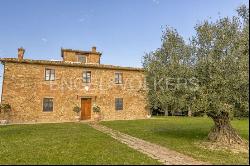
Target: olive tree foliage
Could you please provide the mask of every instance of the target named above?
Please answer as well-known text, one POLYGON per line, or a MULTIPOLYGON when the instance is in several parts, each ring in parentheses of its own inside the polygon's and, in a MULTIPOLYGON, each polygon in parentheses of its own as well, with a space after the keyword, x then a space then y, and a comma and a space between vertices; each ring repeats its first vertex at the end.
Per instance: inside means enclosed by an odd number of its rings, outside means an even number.
POLYGON ((196 26, 196 34, 193 38, 192 42, 196 61, 194 73, 196 78, 199 80, 199 86, 198 91, 196 94, 196 99, 194 100, 192 110, 197 111, 203 110, 210 118, 212 118, 215 124, 209 135, 209 139, 215 141, 227 143, 242 143, 242 140, 234 130, 230 124, 230 116, 233 111, 248 111, 248 103, 249 95, 248 97, 249 88, 248 90, 249 83, 248 79, 249 71, 248 61, 249 57, 249 43, 248 38, 249 34, 247 12, 249 10, 242 6, 238 9, 238 13, 242 16, 244 16, 243 21, 238 17, 229 18, 227 17, 218 19, 216 22, 205 21, 205 22, 196 26))
POLYGON ((148 97, 150 105, 155 108, 160 107, 167 113, 169 106, 172 111, 179 110, 187 106, 186 105, 188 95, 188 90, 185 86, 188 84, 187 80, 192 77, 192 72, 190 67, 191 63, 190 59, 191 51, 190 47, 186 45, 182 37, 178 34, 176 30, 169 27, 167 27, 162 36, 162 47, 153 52, 149 53, 144 56, 143 66, 146 71, 146 77, 148 89, 148 97))
POLYGON ((208 138, 213 141, 221 142, 229 144, 239 144, 244 143, 232 127, 230 123, 230 115, 234 112, 248 112, 249 102, 248 88, 249 84, 249 18, 249 9, 244 5, 237 9, 238 16, 221 18, 214 22, 205 21, 195 26, 196 33, 187 45, 181 36, 177 32, 177 31, 167 27, 162 36, 162 46, 155 51, 147 54, 144 57, 143 65, 145 69, 148 88, 148 95, 149 103, 154 107, 160 107, 164 109, 170 107, 174 110, 185 108, 194 111, 201 111, 207 114, 213 120, 215 125, 210 132, 208 138))

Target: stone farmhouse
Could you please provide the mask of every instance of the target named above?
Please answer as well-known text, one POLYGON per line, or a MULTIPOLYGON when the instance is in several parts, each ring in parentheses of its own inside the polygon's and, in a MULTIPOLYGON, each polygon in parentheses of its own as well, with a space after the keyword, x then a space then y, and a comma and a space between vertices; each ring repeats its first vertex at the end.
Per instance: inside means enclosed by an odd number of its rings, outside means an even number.
POLYGON ((10 104, 11 108, 9 119, 10 123, 43 122, 61 122, 76 121, 77 113, 72 110, 76 107, 81 109, 77 117, 81 120, 93 120, 93 106, 98 106, 100 109, 101 120, 108 120, 139 119, 147 118, 148 114, 146 107, 144 70, 140 68, 125 67, 101 64, 101 53, 96 50, 93 46, 91 51, 87 51, 67 49, 61 49, 61 53, 62 61, 36 60, 24 59, 25 50, 22 48, 18 48, 18 58, 0 58, 0 62, 4 65, 4 69, 2 91, 1 103, 10 104))

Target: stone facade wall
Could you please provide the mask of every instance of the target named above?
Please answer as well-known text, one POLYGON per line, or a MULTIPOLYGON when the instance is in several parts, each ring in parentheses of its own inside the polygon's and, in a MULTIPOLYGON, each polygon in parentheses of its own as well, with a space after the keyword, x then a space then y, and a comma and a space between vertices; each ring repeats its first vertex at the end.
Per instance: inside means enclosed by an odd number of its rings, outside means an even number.
MULTIPOLYGON (((32 122, 51 122, 74 121, 76 120, 76 113, 73 112, 73 107, 77 105, 77 106, 81 107, 81 98, 88 97, 92 98, 92 106, 95 102, 101 109, 101 115, 103 120, 141 119, 147 117, 148 113, 145 108, 146 104, 146 100, 144 94, 140 91, 144 85, 144 75, 142 71, 103 69, 63 66, 41 65, 35 64, 13 63, 5 63, 4 79, 3 83, 2 102, 5 103, 9 103, 12 107, 12 111, 10 117, 10 121, 15 123, 32 122), (54 107, 53 112, 43 112, 43 97, 52 97, 53 99, 54 107), (45 81, 45 68, 55 69, 55 81, 45 81), (91 71, 91 84, 83 84, 82 79, 83 70, 91 71), (114 72, 123 72, 123 84, 120 85, 114 84, 114 72), (123 98, 123 110, 119 111, 115 111, 115 98, 123 98)), ((91 117, 93 120, 93 112, 91 111, 92 116, 91 117)))
POLYGON ((66 61, 74 62, 78 62, 78 58, 77 55, 85 55, 87 58, 87 63, 96 63, 100 64, 100 55, 96 53, 89 53, 83 54, 79 52, 80 53, 69 51, 63 51, 63 60, 66 61))
POLYGON ((100 64, 100 55, 96 54, 89 54, 89 56, 87 58, 87 62, 90 63, 96 63, 100 64))
POLYGON ((63 53, 63 61, 66 61, 77 62, 78 60, 76 55, 75 52, 65 51, 63 53))

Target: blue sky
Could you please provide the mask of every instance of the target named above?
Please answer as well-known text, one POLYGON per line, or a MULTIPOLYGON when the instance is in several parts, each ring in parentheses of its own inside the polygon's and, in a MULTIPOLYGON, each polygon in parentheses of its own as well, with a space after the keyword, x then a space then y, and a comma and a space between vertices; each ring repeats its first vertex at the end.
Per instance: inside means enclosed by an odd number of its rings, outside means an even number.
MULTIPOLYGON (((55 59, 60 60, 60 47, 76 49, 89 50, 94 44, 99 51, 103 52, 101 63, 124 66, 141 67, 142 56, 147 52, 152 51, 160 47, 161 41, 162 27, 168 25, 177 29, 178 31, 186 40, 194 34, 194 25, 205 19, 215 20, 219 17, 236 15, 235 9, 242 4, 248 4, 248 0, 0 0, 0 57, 17 57, 17 48, 22 46, 26 49, 25 58, 32 59, 55 59)), ((2 74, 2 67, 0 71, 2 74)))

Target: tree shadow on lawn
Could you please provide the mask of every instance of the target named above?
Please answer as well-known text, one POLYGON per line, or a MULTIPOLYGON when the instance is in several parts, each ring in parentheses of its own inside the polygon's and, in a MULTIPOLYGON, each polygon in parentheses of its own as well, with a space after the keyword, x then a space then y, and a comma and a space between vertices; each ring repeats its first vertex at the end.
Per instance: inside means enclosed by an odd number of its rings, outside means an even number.
POLYGON ((148 140, 171 149, 192 157, 202 161, 207 161, 213 164, 245 164, 249 163, 248 153, 235 153, 230 149, 224 148, 218 148, 218 146, 211 147, 211 142, 208 142, 207 138, 209 129, 201 128, 191 129, 183 128, 179 128, 171 129, 164 127, 159 127, 150 130, 151 136, 148 140), (203 144, 208 143, 208 145, 203 144))
MULTIPOLYGON (((209 141, 207 136, 210 130, 210 128, 209 127, 205 128, 191 128, 193 129, 183 127, 179 126, 181 127, 176 127, 172 129, 164 127, 156 128, 150 130, 152 131, 150 131, 154 137, 161 138, 160 142, 164 144, 167 143, 173 146, 190 146, 190 144, 192 144, 197 147, 197 145, 200 149, 202 144, 202 148, 204 148, 204 143, 208 144, 211 146, 207 146, 206 147, 206 148, 210 148, 210 150, 221 150, 230 152, 230 148, 228 147, 222 148, 225 146, 221 146, 221 148, 218 147, 219 143, 215 144, 209 141), (214 147, 212 149, 209 147, 212 146, 214 147), (176 145, 173 144, 177 143, 176 144, 176 145)), ((233 152, 237 151, 247 153, 247 151, 241 149, 239 150, 235 148, 232 147, 233 152)), ((242 138, 244 138, 246 134, 241 134, 242 138)))
POLYGON ((206 139, 208 135, 209 131, 209 129, 199 128, 192 129, 188 129, 184 127, 184 128, 180 126, 181 127, 176 128, 176 126, 174 129, 170 129, 165 127, 155 128, 150 130, 151 133, 152 131, 152 134, 158 137, 161 137, 165 139, 168 138, 178 139, 185 140, 201 141, 206 139))

